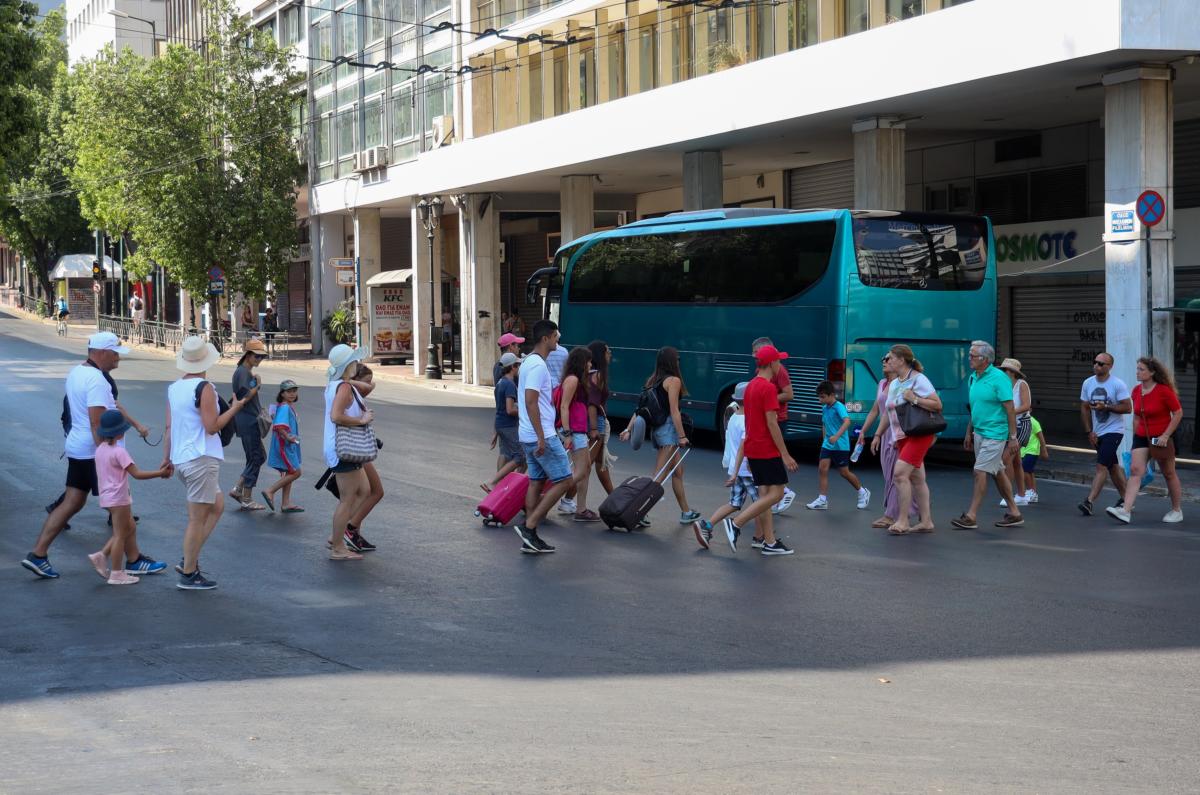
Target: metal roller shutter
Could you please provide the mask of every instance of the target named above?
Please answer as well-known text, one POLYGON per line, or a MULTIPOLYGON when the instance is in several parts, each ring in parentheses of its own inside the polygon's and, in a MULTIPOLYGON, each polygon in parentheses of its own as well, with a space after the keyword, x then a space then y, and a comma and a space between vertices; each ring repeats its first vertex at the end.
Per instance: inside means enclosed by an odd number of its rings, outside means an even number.
POLYGON ((289 330, 290 319, 289 310, 289 294, 286 285, 275 289, 274 309, 276 313, 277 323, 281 330, 285 331, 289 330))
POLYGON ((1105 347, 1105 297, 1103 284, 1056 284, 1039 286, 1019 286, 1011 289, 1012 351, 998 351, 998 358, 1011 356, 1020 360, 1031 389, 1034 414, 1047 429, 1048 436, 1053 436, 1051 429, 1061 428, 1065 434, 1074 436, 1083 433, 1079 428, 1079 395, 1082 382, 1092 374, 1092 360, 1105 347))
POLYGON ((789 170, 788 175, 788 207, 792 209, 823 208, 854 208, 854 168, 853 159, 789 170))
POLYGON ((286 325, 289 332, 299 334, 310 334, 309 323, 309 308, 308 303, 309 297, 308 280, 309 262, 298 262, 292 264, 289 269, 288 280, 288 313, 286 325))
MULTIPOLYGON (((1187 333, 1187 323, 1182 316, 1176 316, 1176 360, 1174 364, 1174 372, 1184 414, 1181 426, 1181 447, 1192 452, 1198 452, 1194 443, 1197 418, 1197 394, 1200 377, 1200 332, 1187 333)), ((1193 269, 1183 270, 1177 269, 1175 273, 1175 294, 1178 300, 1200 296, 1200 270, 1193 269)), ((1191 321, 1194 327, 1197 321, 1191 321)))
POLYGON ((1200 206, 1200 120, 1190 120, 1176 123, 1174 129, 1175 134, 1173 148, 1174 172, 1174 200, 1176 209, 1200 206))

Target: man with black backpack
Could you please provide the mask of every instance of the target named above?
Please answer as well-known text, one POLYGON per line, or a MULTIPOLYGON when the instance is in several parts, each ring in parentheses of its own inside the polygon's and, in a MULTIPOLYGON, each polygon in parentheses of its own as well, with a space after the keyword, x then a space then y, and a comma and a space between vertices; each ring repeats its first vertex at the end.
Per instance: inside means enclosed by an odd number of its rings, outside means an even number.
MULTIPOLYGON (((68 464, 65 493, 52 505, 33 549, 20 564, 39 577, 51 579, 60 576, 47 559, 49 546, 68 523, 85 505, 89 494, 98 495, 98 482, 94 458, 98 441, 97 432, 102 414, 109 409, 119 410, 144 439, 150 430, 130 416, 118 403, 116 384, 109 373, 118 367, 120 356, 129 350, 121 346, 115 334, 102 332, 89 337, 87 360, 71 370, 66 380, 62 422, 66 435, 64 450, 68 464)), ((135 575, 158 573, 166 566, 140 553, 135 535, 130 537, 126 547, 126 571, 135 575)))

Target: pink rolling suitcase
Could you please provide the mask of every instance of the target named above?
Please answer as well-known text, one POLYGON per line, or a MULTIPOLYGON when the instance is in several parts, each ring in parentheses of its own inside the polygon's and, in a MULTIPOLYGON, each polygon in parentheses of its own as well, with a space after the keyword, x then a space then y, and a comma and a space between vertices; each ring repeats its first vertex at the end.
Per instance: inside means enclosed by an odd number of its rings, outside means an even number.
POLYGON ((512 472, 500 481, 486 497, 479 503, 475 514, 482 517, 485 523, 491 523, 503 525, 510 523, 523 509, 526 495, 530 482, 526 473, 512 472))

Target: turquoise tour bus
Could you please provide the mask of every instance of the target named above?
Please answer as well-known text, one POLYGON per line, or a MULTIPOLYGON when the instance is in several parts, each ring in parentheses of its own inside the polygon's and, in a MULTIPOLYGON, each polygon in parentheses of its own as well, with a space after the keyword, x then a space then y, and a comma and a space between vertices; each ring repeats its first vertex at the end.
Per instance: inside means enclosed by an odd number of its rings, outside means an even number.
POLYGON ((610 413, 615 417, 631 417, 645 379, 653 372, 656 349, 667 344, 678 348, 688 393, 682 406, 700 429, 720 430, 734 386, 754 373, 751 342, 767 335, 791 357, 785 362, 795 390, 783 432, 788 439, 820 439, 822 413, 813 389, 825 379, 838 386, 855 421, 862 422, 874 400, 883 354, 894 343, 910 344, 942 397, 950 438, 962 438, 967 424, 967 350, 972 339, 993 341, 996 324, 996 269, 991 224, 986 218, 966 215, 886 211, 725 209, 670 214, 587 235, 560 247, 553 266, 537 271, 528 282, 529 300, 542 296, 544 314, 560 324, 563 344, 571 347, 603 338, 612 348, 610 413))

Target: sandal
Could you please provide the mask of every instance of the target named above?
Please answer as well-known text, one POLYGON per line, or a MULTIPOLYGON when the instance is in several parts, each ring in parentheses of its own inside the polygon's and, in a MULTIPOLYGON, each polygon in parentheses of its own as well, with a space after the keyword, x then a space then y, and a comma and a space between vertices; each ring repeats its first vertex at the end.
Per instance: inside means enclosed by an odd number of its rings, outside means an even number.
POLYGON ((577 522, 596 522, 600 521, 600 516, 595 512, 590 509, 585 509, 584 511, 575 513, 573 519, 577 522))
POLYGON ((871 527, 877 529, 889 529, 896 521, 890 517, 884 516, 872 522, 871 527))
POLYGON ((930 525, 918 525, 910 529, 914 533, 923 534, 927 534, 935 532, 934 526, 930 525))
POLYGON ((493 488, 489 485, 484 483, 479 483, 480 487, 485 493, 490 494, 493 488))
POLYGON ((305 509, 301 507, 297 506, 286 506, 281 509, 281 513, 302 513, 305 509))
POLYGON ((951 524, 955 529, 973 530, 978 529, 978 524, 976 520, 969 517, 964 513, 959 516, 958 518, 951 520, 951 524))
POLYGON ((905 535, 915 533, 915 529, 911 527, 900 528, 894 524, 888 528, 888 533, 892 535, 905 535))
POLYGON ((240 509, 248 511, 258 511, 265 510, 266 506, 256 502, 250 501, 240 503, 240 509))
POLYGON ((357 560, 362 560, 364 556, 346 549, 344 550, 335 550, 330 552, 329 559, 334 561, 357 560))
POLYGON ((263 497, 267 504, 270 508, 273 513, 276 510, 274 502, 272 498, 265 489, 259 492, 263 497))

